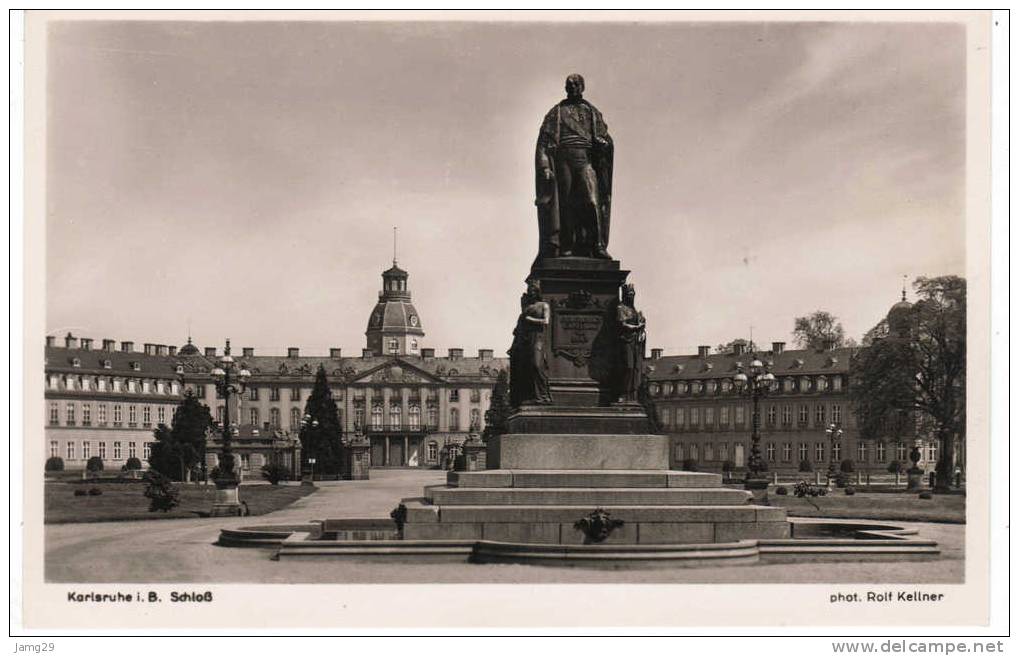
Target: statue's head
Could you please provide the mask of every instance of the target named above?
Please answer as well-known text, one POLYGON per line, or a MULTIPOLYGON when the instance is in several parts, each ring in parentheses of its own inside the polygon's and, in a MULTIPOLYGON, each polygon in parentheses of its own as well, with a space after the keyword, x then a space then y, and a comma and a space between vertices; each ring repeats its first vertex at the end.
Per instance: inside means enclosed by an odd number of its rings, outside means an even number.
POLYGON ((569 99, 580 99, 585 89, 585 84, 583 76, 575 73, 568 76, 565 83, 565 90, 569 99))
POLYGON ((526 296, 533 300, 540 300, 541 296, 541 292, 540 283, 538 280, 529 280, 528 282, 526 296))
POLYGON ((622 288, 622 299, 625 304, 632 306, 634 302, 635 298, 635 290, 632 284, 625 284, 622 288))

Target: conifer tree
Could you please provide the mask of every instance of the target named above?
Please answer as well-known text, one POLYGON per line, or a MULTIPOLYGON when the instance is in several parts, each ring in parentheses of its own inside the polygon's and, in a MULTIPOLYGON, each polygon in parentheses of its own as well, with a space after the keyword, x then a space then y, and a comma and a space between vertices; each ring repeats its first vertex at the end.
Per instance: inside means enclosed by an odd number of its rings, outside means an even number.
POLYGON ((192 391, 188 390, 174 412, 171 428, 162 423, 153 431, 156 441, 152 444, 150 456, 148 460, 151 468, 174 480, 182 481, 187 479, 190 471, 205 461, 207 433, 213 426, 213 421, 208 407, 199 401, 192 391))
POLYGON ((300 439, 305 460, 312 458, 316 458, 315 471, 324 474, 338 474, 341 468, 341 429, 336 405, 329 386, 325 369, 321 364, 316 374, 316 378, 312 392, 306 402, 304 418, 300 433, 300 439))

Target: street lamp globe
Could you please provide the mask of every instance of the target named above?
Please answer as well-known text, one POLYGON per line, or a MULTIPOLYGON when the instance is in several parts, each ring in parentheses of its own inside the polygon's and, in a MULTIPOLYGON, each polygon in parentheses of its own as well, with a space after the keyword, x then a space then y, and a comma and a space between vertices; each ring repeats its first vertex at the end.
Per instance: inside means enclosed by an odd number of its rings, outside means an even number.
POLYGON ((251 375, 250 371, 244 368, 242 368, 239 372, 239 376, 240 376, 242 380, 244 380, 248 379, 251 375))
POLYGON ((211 372, 211 375, 216 378, 223 378, 225 375, 225 370, 219 367, 215 367, 211 372))

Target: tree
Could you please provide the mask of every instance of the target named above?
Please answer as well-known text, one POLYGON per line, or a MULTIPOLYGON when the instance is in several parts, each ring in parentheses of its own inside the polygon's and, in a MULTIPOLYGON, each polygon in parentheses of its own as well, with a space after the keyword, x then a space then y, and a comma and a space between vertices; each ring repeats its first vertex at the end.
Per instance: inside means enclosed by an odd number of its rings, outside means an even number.
POLYGON ((306 458, 316 458, 315 468, 318 472, 331 475, 341 473, 341 430, 337 409, 328 382, 325 368, 320 365, 317 371, 314 386, 305 406, 305 419, 301 426, 300 435, 302 450, 306 458))
POLYGON ((837 317, 826 311, 818 310, 807 316, 795 318, 793 332, 794 340, 800 348, 809 349, 823 349, 830 343, 835 347, 841 347, 846 345, 846 340, 843 328, 837 317))
POLYGON ((919 299, 910 307, 898 308, 894 325, 887 325, 886 336, 875 339, 870 347, 860 351, 853 359, 853 378, 850 391, 862 437, 873 439, 892 429, 900 436, 911 426, 921 433, 933 435, 939 444, 939 458, 936 468, 936 490, 945 491, 951 484, 955 454, 955 439, 965 434, 966 365, 966 282, 958 276, 929 277, 918 278, 913 285, 919 299))
POLYGON ((62 458, 58 456, 53 456, 48 458, 45 464, 45 471, 49 472, 58 471, 64 471, 64 462, 62 458))
POLYGON ((129 457, 122 469, 126 471, 137 470, 142 470, 142 464, 140 460, 136 457, 129 457))
POLYGON ((191 470, 197 466, 203 465, 205 461, 207 435, 214 425, 209 409, 199 401, 192 391, 188 390, 174 412, 171 428, 161 423, 154 431, 155 441, 152 445, 149 460, 150 467, 173 480, 182 481, 190 479, 191 470))
POLYGON ((509 380, 506 370, 500 370, 493 388, 489 408, 485 414, 486 425, 482 437, 487 441, 489 437, 504 433, 506 429, 506 421, 511 411, 509 393, 509 380))
POLYGON ((262 477, 272 485, 277 485, 282 481, 289 480, 291 477, 290 469, 283 464, 274 462, 263 466, 261 470, 262 477))
POLYGON ((90 473, 96 473, 100 472, 104 470, 104 464, 102 460, 99 456, 93 456, 88 459, 86 466, 86 471, 90 473))

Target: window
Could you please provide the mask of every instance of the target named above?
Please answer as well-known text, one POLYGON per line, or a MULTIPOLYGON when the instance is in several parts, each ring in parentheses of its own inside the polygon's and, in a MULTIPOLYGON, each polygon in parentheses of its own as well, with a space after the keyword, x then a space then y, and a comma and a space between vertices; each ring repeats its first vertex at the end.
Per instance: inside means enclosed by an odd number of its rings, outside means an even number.
POLYGON ((372 407, 371 416, 371 427, 376 430, 381 430, 383 425, 383 409, 381 405, 376 405, 372 407))
POLYGON ((683 459, 683 444, 677 443, 674 448, 674 457, 677 462, 681 462, 683 459))
POLYGON ((685 426, 686 417, 685 408, 675 408, 675 424, 676 428, 680 429, 685 426))
POLYGON ((709 394, 715 394, 717 390, 717 382, 712 380, 707 383, 706 387, 709 394))
POLYGON ((270 401, 280 401, 280 389, 277 387, 270 387, 269 390, 270 397, 270 401))
POLYGON ((710 427, 714 425, 714 407, 708 407, 704 409, 704 422, 705 426, 710 427))
POLYGON ((719 446, 719 459, 723 461, 728 461, 728 443, 721 443, 719 446))
POLYGON ((659 408, 659 420, 660 424, 664 427, 671 427, 671 412, 669 408, 659 408))
POLYGON ((429 462, 436 462, 438 459, 438 445, 435 441, 430 441, 427 445, 427 458, 429 462))
POLYGON ((390 406, 389 421, 392 428, 398 430, 402 428, 402 410, 400 406, 390 406))
POLYGON ((106 444, 105 440, 98 442, 98 457, 105 460, 107 455, 106 444))
POLYGON ((391 338, 389 341, 389 352, 394 354, 399 352, 399 340, 396 338, 391 338))
POLYGON ((837 441, 832 445, 832 459, 836 462, 841 461, 841 443, 837 441))
POLYGON ((65 410, 65 424, 71 426, 75 425, 75 403, 67 403, 65 410))
POLYGON ((113 441, 113 459, 118 460, 122 459, 122 443, 119 441, 113 441))
POLYGON ((480 410, 476 408, 472 408, 470 411, 470 430, 475 431, 480 430, 480 410))
MULTIPOLYGON (((296 430, 300 427, 301 416, 299 408, 292 408, 290 412, 290 426, 291 430, 296 430)), ((359 426, 363 426, 364 412, 363 408, 360 409, 361 416, 359 426)))
POLYGON ((259 388, 255 387, 250 387, 248 391, 249 391, 249 400, 256 401, 259 399, 259 388))
POLYGON ((241 461, 242 469, 246 470, 250 470, 250 455, 244 452, 241 456, 241 461))
POLYGON ((142 383, 142 392, 148 395, 151 391, 151 382, 148 380, 144 380, 142 383))
POLYGON ((470 402, 475 403, 480 402, 480 390, 476 388, 470 390, 470 402))
POLYGON ((258 408, 249 408, 249 413, 250 425, 257 427, 260 425, 260 414, 258 408))
POLYGON ((49 380, 49 385, 50 389, 59 389, 59 376, 55 375, 50 375, 49 380))
POLYGON ((449 430, 454 431, 460 430, 459 410, 456 408, 451 408, 449 415, 449 430))
POLYGON ((905 443, 898 443, 896 446, 896 459, 900 461, 906 460, 906 453, 907 451, 905 443))
POLYGON ((409 429, 416 430, 420 428, 421 420, 421 410, 419 406, 415 405, 411 405, 408 410, 409 429))
POLYGON ((449 401, 454 402, 459 402, 459 389, 450 389, 449 392, 449 401))
POLYGON ((709 461, 714 460, 714 451, 712 443, 705 443, 703 447, 704 460, 709 461))
POLYGON ((815 425, 818 426, 825 424, 826 409, 823 404, 818 404, 815 408, 815 425))
POLYGON ((800 380, 800 392, 808 392, 810 389, 810 379, 807 377, 801 377, 800 380))
POLYGON ((122 388, 122 381, 119 379, 113 379, 113 391, 116 392, 121 392, 122 388))
POLYGON ((119 426, 122 422, 122 406, 119 404, 114 404, 113 409, 113 422, 115 426, 119 426))
POLYGON ((83 426, 91 426, 91 403, 84 403, 82 407, 82 422, 83 426))
POLYGON ((438 425, 438 412, 436 408, 429 408, 427 412, 427 426, 432 429, 437 429, 438 425))
POLYGON ((90 459, 91 453, 91 442, 86 440, 82 444, 82 458, 86 460, 90 459))
POLYGON ((133 393, 135 393, 137 389, 137 385, 135 380, 134 379, 130 379, 127 386, 128 388, 128 392, 133 393))
POLYGON ((817 386, 817 391, 825 391, 827 388, 827 379, 823 376, 817 378, 816 384, 817 386))
POLYGON ((203 384, 194 384, 194 395, 198 398, 204 398, 206 394, 205 385, 203 384))
POLYGON ((59 443, 55 440, 51 440, 49 444, 49 453, 50 457, 59 457, 59 443))
POLYGON ((69 390, 73 390, 74 388, 74 378, 68 375, 65 379, 65 389, 69 390))
POLYGON ((885 462, 886 456, 886 448, 884 443, 879 442, 876 446, 876 458, 877 462, 885 462))
POLYGON ((728 426, 730 421, 730 410, 728 406, 721 406, 719 413, 719 422, 721 426, 728 426))
POLYGON ((789 404, 782 407, 782 424, 788 426, 792 424, 792 408, 789 404))
POLYGON ((59 425, 59 407, 58 403, 53 402, 50 404, 49 419, 49 423, 52 425, 59 425))
POLYGON ((824 443, 819 442, 815 444, 815 462, 819 463, 825 461, 825 447, 824 443))
POLYGON ((291 401, 299 401, 301 398, 301 390, 298 386, 291 389, 291 401))
POLYGON ((767 460, 770 462, 775 462, 775 447, 774 443, 769 442, 766 447, 767 460))
POLYGON ((743 405, 737 405, 735 409, 735 422, 738 424, 743 424, 745 421, 745 409, 743 405))
POLYGON ((107 421, 107 405, 102 403, 97 406, 97 420, 99 425, 105 425, 107 421))
POLYGON ((278 408, 271 408, 269 416, 270 418, 270 425, 274 428, 280 428, 280 413, 278 408))
POLYGON ((927 456, 926 460, 932 463, 937 461, 937 444, 933 443, 928 444, 926 449, 927 451, 927 456))
POLYGON ((689 444, 689 458, 695 461, 698 459, 698 448, 696 444, 689 444))
POLYGON ((147 405, 143 407, 143 425, 147 427, 151 425, 151 407, 147 405))
POLYGON ((75 441, 69 441, 66 445, 66 459, 71 460, 75 459, 75 441))
POLYGON ((136 442, 132 441, 128 443, 128 457, 133 458, 137 457, 136 442))
POLYGON ((806 443, 800 443, 799 448, 799 454, 798 454, 800 462, 807 460, 808 456, 808 447, 806 443))
POLYGON ((97 384, 97 388, 99 392, 107 392, 107 378, 100 377, 97 384))
POLYGON ((166 407, 161 405, 157 409, 157 419, 158 423, 162 424, 166 424, 166 407))
POLYGON ((841 423, 842 418, 841 413, 841 406, 838 404, 833 404, 831 410, 831 418, 832 422, 837 424, 841 423))
POLYGON ((791 443, 784 443, 782 449, 782 461, 787 462, 791 461, 792 447, 791 443))
POLYGON ((143 445, 143 457, 146 461, 151 457, 151 443, 146 441, 143 445))
POLYGON ((775 405, 770 405, 767 410, 766 415, 768 425, 774 425, 776 422, 777 414, 775 405))
POLYGON ((809 407, 806 405, 801 405, 799 409, 799 414, 798 418, 799 424, 807 424, 809 417, 809 407))
POLYGON ((166 393, 166 389, 165 384, 163 381, 157 381, 156 386, 156 390, 157 394, 164 394, 166 393))
POLYGON ((697 426, 699 423, 699 408, 690 408, 690 422, 691 426, 697 426))
POLYGON ((365 420, 365 409, 359 406, 355 407, 354 428, 358 430, 364 426, 365 420))
POLYGON ((129 425, 134 426, 137 422, 137 406, 132 404, 128 406, 128 421, 129 425))
POLYGON ((649 391, 651 395, 655 396, 659 395, 660 389, 659 385, 656 383, 651 383, 649 386, 649 391))
POLYGON ((91 378, 87 377, 83 377, 81 380, 81 389, 84 391, 90 391, 91 387, 91 378))
POLYGON ((832 379, 832 387, 833 391, 841 391, 842 387, 842 376, 834 376, 832 379))

